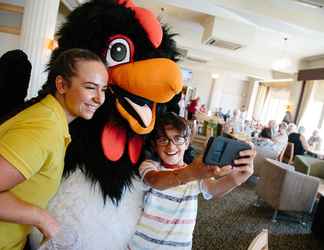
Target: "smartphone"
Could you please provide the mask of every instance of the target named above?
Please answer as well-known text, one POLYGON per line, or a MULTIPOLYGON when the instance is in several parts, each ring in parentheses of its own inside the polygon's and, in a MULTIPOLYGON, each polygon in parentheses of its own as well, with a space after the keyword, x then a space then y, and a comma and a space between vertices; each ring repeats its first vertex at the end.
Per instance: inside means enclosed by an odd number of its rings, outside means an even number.
POLYGON ((210 137, 208 141, 207 146, 204 152, 203 161, 205 164, 222 166, 229 165, 235 166, 234 160, 239 158, 239 152, 242 151, 251 149, 251 146, 247 143, 238 140, 227 138, 223 136, 216 137, 210 137))

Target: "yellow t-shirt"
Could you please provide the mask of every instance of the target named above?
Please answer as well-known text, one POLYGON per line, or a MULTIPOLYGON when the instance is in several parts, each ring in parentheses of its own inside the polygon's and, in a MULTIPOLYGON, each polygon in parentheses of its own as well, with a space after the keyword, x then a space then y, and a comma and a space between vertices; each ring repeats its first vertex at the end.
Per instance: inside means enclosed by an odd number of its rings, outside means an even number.
MULTIPOLYGON (((46 208, 49 200, 54 196, 59 186, 63 171, 65 151, 71 139, 69 134, 67 121, 65 112, 60 104, 52 95, 48 95, 38 103, 29 107, 7 121, 0 126, 0 155, 2 156, 20 171, 26 180, 10 190, 14 195, 20 199, 40 207, 46 208)), ((18 250, 22 249, 26 240, 26 236, 31 232, 31 226, 2 222, 0 220, 0 250, 18 250)))

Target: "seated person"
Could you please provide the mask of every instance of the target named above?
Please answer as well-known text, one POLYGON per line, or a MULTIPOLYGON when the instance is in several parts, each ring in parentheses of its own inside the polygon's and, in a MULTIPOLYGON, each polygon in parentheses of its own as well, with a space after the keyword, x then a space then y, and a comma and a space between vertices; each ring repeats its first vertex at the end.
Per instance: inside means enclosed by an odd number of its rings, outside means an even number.
POLYGON ((243 132, 243 122, 240 117, 240 111, 236 109, 233 111, 233 115, 230 119, 226 120, 227 125, 233 129, 233 133, 238 133, 243 132))
POLYGON ((260 146, 270 144, 272 144, 271 135, 271 129, 267 127, 264 127, 261 131, 259 135, 259 137, 253 139, 253 143, 256 145, 260 146))
POLYGON ((255 132, 255 130, 252 125, 251 121, 247 120, 245 120, 244 123, 244 133, 250 137, 252 137, 252 136, 255 132))
POLYGON ((222 107, 219 107, 218 109, 217 107, 214 115, 219 119, 224 119, 224 115, 222 111, 222 107))
POLYGON ((315 129, 312 134, 312 136, 308 139, 308 143, 311 149, 314 150, 318 151, 321 150, 322 146, 322 139, 319 135, 319 130, 315 129))
POLYGON ((277 134, 277 128, 278 128, 277 124, 275 120, 269 120, 268 125, 268 126, 271 130, 271 137, 276 136, 277 134))
POLYGON ((281 143, 274 142, 271 137, 272 133, 270 128, 268 127, 264 127, 261 132, 257 138, 253 138, 252 141, 255 145, 257 153, 260 157, 264 158, 268 158, 277 159, 279 155, 283 149, 281 143))
POLYGON ((276 142, 271 139, 271 129, 268 127, 264 127, 261 131, 259 135, 259 137, 254 137, 251 141, 255 144, 255 148, 257 152, 257 154, 254 160, 255 173, 256 177, 260 175, 260 171, 265 162, 265 158, 278 159, 279 156, 282 151, 282 144, 276 142))
POLYGON ((297 127, 295 123, 290 123, 288 124, 287 133, 288 135, 293 132, 297 131, 297 127))
POLYGON ((272 137, 272 139, 275 145, 277 151, 282 152, 282 151, 286 146, 288 142, 288 138, 287 131, 288 126, 287 123, 283 122, 279 124, 279 126, 278 131, 276 135, 272 137))
POLYGON ((294 143, 294 156, 297 155, 304 155, 306 151, 310 150, 309 149, 309 146, 304 135, 300 133, 297 132, 297 127, 295 126, 293 126, 291 127, 292 131, 288 136, 288 142, 294 143))

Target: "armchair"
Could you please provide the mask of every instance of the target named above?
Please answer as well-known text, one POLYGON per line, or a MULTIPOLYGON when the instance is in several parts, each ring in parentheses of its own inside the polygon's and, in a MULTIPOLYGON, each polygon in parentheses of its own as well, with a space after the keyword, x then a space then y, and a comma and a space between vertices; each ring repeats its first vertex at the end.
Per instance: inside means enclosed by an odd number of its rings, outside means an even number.
POLYGON ((319 178, 304 175, 304 174, 294 171, 294 167, 290 165, 271 159, 266 159, 264 163, 264 167, 261 168, 260 174, 260 178, 256 186, 256 191, 257 195, 275 210, 272 220, 275 222, 279 211, 289 211, 311 213, 316 197, 320 182, 319 178))
POLYGON ((296 155, 295 158, 294 163, 296 171, 303 173, 307 175, 318 177, 324 179, 324 160, 322 160, 306 155, 296 155))

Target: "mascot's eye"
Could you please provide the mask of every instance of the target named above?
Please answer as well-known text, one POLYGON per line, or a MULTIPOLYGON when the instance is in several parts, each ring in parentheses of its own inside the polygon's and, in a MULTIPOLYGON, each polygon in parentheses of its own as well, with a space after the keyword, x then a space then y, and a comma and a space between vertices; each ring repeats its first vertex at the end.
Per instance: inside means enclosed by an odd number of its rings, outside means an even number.
POLYGON ((128 43, 130 42, 129 41, 123 38, 118 38, 111 40, 109 44, 107 53, 106 58, 109 67, 125 63, 129 63, 132 59, 132 53, 131 49, 132 45, 128 43))

